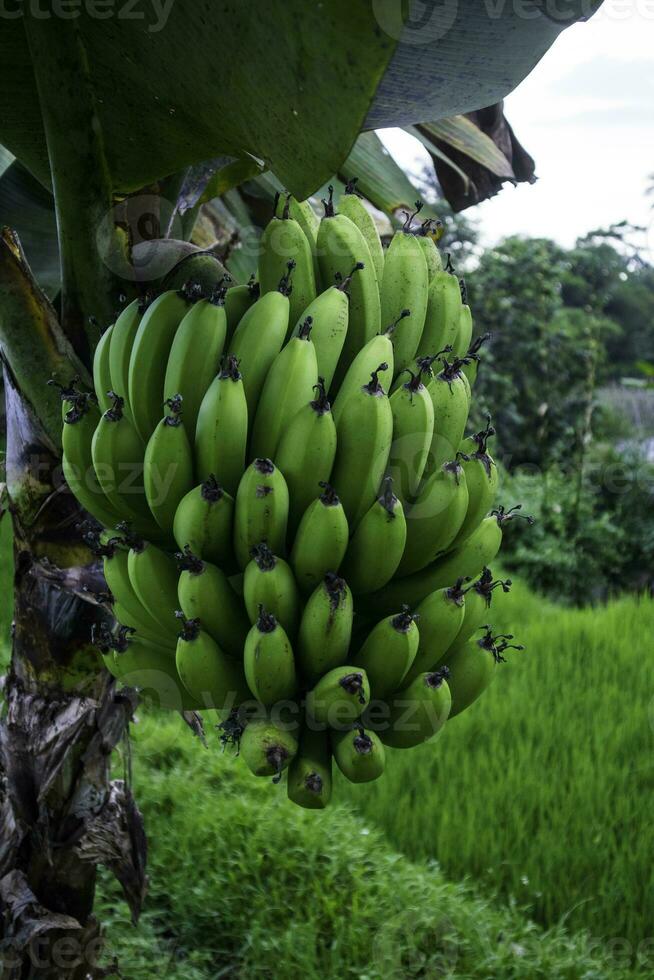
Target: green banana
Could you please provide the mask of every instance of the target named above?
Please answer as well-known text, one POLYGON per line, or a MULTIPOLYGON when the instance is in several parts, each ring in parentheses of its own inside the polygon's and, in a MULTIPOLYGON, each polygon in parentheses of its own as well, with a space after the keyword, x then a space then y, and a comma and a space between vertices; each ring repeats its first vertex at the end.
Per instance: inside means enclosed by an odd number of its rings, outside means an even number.
POLYGON ((91 448, 94 468, 99 482, 113 509, 125 517, 133 519, 140 529, 154 527, 154 519, 148 506, 144 491, 144 456, 145 448, 133 425, 123 412, 123 399, 112 392, 113 406, 102 415, 93 436, 91 448))
POLYGON ((524 650, 522 646, 509 643, 513 636, 509 634, 500 634, 493 636, 490 626, 483 626, 485 633, 481 639, 469 641, 464 645, 450 652, 445 659, 449 673, 449 681, 452 697, 451 717, 456 716, 477 700, 495 678, 498 664, 504 661, 503 652, 508 649, 524 650))
POLYGON ((449 272, 442 271, 436 273, 429 286, 424 328, 417 352, 417 357, 429 357, 448 347, 453 347, 458 335, 462 307, 460 286, 457 277, 449 272))
POLYGON ((175 611, 178 607, 178 572, 173 558, 150 543, 132 538, 128 558, 128 572, 130 582, 135 594, 152 618, 156 620, 165 631, 170 631, 174 626, 175 611))
POLYGON ((177 509, 180 502, 193 486, 193 473, 194 463, 192 447, 182 420, 182 396, 178 394, 166 400, 165 407, 169 410, 154 430, 145 449, 144 462, 144 490, 149 507, 158 525, 168 533, 172 532, 177 509))
POLYGON ((92 450, 93 438, 100 418, 94 395, 75 391, 72 395, 64 400, 64 423, 62 435, 62 445, 63 449, 62 468, 64 477, 71 491, 81 505, 105 527, 113 527, 122 519, 119 510, 112 506, 97 478, 93 463, 92 450))
POLYGON ((156 639, 163 646, 174 646, 176 641, 173 622, 168 630, 164 629, 158 621, 149 614, 136 595, 129 579, 127 541, 123 538, 116 536, 103 543, 93 539, 93 535, 87 535, 86 539, 95 555, 103 559, 103 570, 108 589, 114 600, 113 609, 115 617, 126 626, 136 629, 139 635, 143 635, 147 639, 156 639))
POLYGON ((281 278, 276 291, 266 293, 246 312, 237 327, 231 342, 231 346, 234 356, 238 358, 248 407, 248 415, 251 422, 254 418, 263 386, 272 364, 281 351, 288 330, 290 309, 289 296, 291 292, 290 277, 293 266, 291 262, 288 273, 281 278))
POLYGON ((370 700, 370 689, 365 671, 347 666, 341 666, 333 669, 324 674, 313 688, 306 696, 306 710, 311 719, 319 725, 328 725, 335 730, 351 726, 364 711, 370 700))
POLYGON ((430 395, 421 379, 421 369, 416 374, 407 368, 410 378, 390 396, 390 403, 393 419, 393 442, 391 448, 389 462, 389 472, 393 477, 397 494, 403 504, 414 498, 420 485, 427 462, 434 431, 434 406, 430 395))
POLYGON ((494 461, 487 450, 488 439, 495 434, 495 429, 490 423, 490 416, 488 416, 486 428, 467 439, 462 445, 462 451, 458 454, 465 474, 469 498, 465 518, 453 543, 455 547, 466 539, 489 512, 495 501, 499 483, 499 474, 494 461))
POLYGON ((260 605, 257 617, 246 638, 244 650, 244 667, 246 679, 252 695, 263 705, 268 706, 292 699, 297 692, 298 686, 292 647, 286 631, 273 614, 260 605))
POLYGON ((291 339, 275 358, 266 377, 258 404, 253 426, 250 452, 252 457, 268 457, 274 459, 283 432, 299 410, 310 401, 318 376, 316 352, 310 336, 312 324, 311 318, 306 318, 298 334, 291 339))
POLYGON ((369 681, 372 700, 384 700, 401 687, 416 658, 421 637, 416 622, 420 617, 409 612, 409 607, 405 606, 401 613, 385 618, 376 624, 355 656, 351 658, 353 665, 365 669, 369 681))
POLYGON ((215 290, 209 299, 201 299, 192 306, 182 320, 172 342, 163 386, 164 398, 169 399, 179 394, 182 398, 184 407, 183 423, 191 444, 194 439, 198 415, 203 397, 214 379, 226 339, 227 321, 224 305, 226 290, 223 286, 215 290))
POLYGON ((173 531, 175 540, 180 550, 188 545, 191 551, 200 558, 226 569, 231 570, 235 563, 232 536, 234 509, 234 499, 218 483, 214 475, 210 474, 204 482, 186 493, 179 503, 173 520, 173 531))
POLYGON ((289 298, 290 304, 290 323, 294 324, 302 313, 316 297, 316 285, 313 256, 310 243, 299 223, 290 216, 290 198, 287 198, 280 217, 273 216, 264 230, 261 240, 258 272, 261 291, 263 295, 276 289, 280 278, 284 273, 290 259, 295 263, 292 292, 289 298))
MULTIPOLYGON (((165 649, 149 642, 137 634, 133 635, 129 628, 119 626, 116 634, 111 640, 113 654, 107 652, 103 658, 107 667, 114 677, 130 687, 136 687, 149 702, 160 708, 182 712, 202 709, 202 705, 187 692, 177 672, 174 649, 165 649)), ((109 644, 106 639, 96 643, 101 649, 109 644)))
POLYGON ((278 621, 287 635, 294 639, 297 633, 301 612, 301 603, 298 588, 289 565, 282 559, 275 556, 264 541, 251 548, 252 559, 245 569, 243 585, 243 597, 250 623, 254 624, 257 620, 262 605, 278 621))
POLYGON ((299 201, 290 194, 276 193, 274 204, 274 214, 280 218, 284 210, 288 207, 290 217, 300 224, 315 254, 316 243, 320 221, 309 201, 299 201))
POLYGON ((257 718, 248 722, 240 738, 239 754, 254 776, 273 776, 273 782, 279 782, 283 771, 287 768, 298 752, 298 735, 285 723, 268 719, 257 718))
POLYGON ((241 601, 234 591, 222 569, 201 559, 193 553, 187 545, 176 557, 181 572, 178 583, 178 594, 179 606, 187 619, 199 619, 206 631, 229 657, 241 661, 243 654, 243 648, 250 624, 241 601))
POLYGON ((405 678, 405 686, 423 672, 433 670, 441 666, 445 655, 461 627, 465 617, 465 594, 461 587, 463 581, 459 581, 452 588, 436 590, 425 598, 417 607, 416 613, 419 618, 419 644, 415 659, 405 678))
POLYGON ((424 568, 435 560, 436 556, 450 548, 465 518, 468 506, 468 493, 465 474, 460 464, 454 461, 444 464, 426 479, 414 504, 408 511, 406 521, 407 528, 405 549, 398 567, 398 575, 407 576, 424 568))
POLYGON ((234 551, 239 568, 245 569, 250 560, 252 548, 265 540, 273 554, 285 557, 289 502, 288 488, 282 472, 267 458, 255 458, 242 475, 236 494, 234 524, 234 551))
POLYGON ((199 410, 195 438, 196 475, 204 482, 211 474, 216 474, 222 485, 231 495, 235 494, 245 466, 245 461, 248 431, 248 409, 238 360, 232 353, 223 358, 221 370, 205 394, 199 410))
POLYGON ((379 287, 382 283, 384 267, 384 252, 377 226, 371 213, 362 201, 362 197, 355 188, 359 178, 355 177, 347 182, 344 193, 339 202, 339 213, 349 218, 360 230, 368 246, 377 281, 379 287))
POLYGON ((317 252, 322 288, 326 289, 340 279, 345 279, 359 263, 364 265, 351 280, 348 331, 335 376, 335 382, 338 386, 353 359, 360 349, 380 331, 381 326, 380 297, 376 274, 368 245, 357 225, 343 214, 336 214, 333 203, 333 188, 330 184, 328 201, 323 201, 325 215, 321 222, 317 239, 317 252))
POLYGON ((393 481, 391 476, 385 478, 382 492, 362 518, 356 529, 348 547, 342 569, 343 574, 355 594, 363 594, 375 591, 385 585, 394 576, 404 552, 407 534, 406 521, 402 504, 393 491, 393 481))
POLYGON ((328 572, 321 583, 310 596, 302 613, 296 647, 297 662, 300 671, 309 684, 315 684, 327 672, 345 663, 349 651, 353 620, 353 605, 352 594, 346 582, 333 572, 328 572))
POLYGON ((379 380, 378 374, 388 366, 383 362, 371 375, 371 380, 349 399, 347 413, 343 413, 337 426, 337 450, 331 481, 339 494, 351 529, 355 529, 359 521, 374 501, 387 465, 392 439, 393 418, 388 397, 379 380))
POLYGON ((228 287, 224 303, 227 326, 225 343, 230 343, 240 322, 251 307, 256 303, 260 296, 260 287, 253 274, 252 274, 247 284, 228 287))
MULTIPOLYGON (((427 387, 434 408, 434 429, 429 453, 428 472, 434 472, 447 461, 455 458, 464 434, 470 406, 470 389, 466 378, 462 373, 463 361, 459 359, 450 362, 443 357, 444 368, 432 380, 427 387)), ((431 357, 418 361, 423 371, 427 368, 431 357)))
POLYGON ((395 376, 399 374, 411 364, 416 354, 424 328, 428 300, 429 276, 424 252, 415 236, 406 230, 400 230, 394 235, 385 257, 384 272, 381 288, 381 310, 382 322, 391 323, 405 307, 411 311, 410 319, 403 329, 393 335, 395 376))
POLYGON ((434 224, 440 224, 432 219, 428 219, 422 223, 419 230, 416 234, 416 239, 423 251, 427 266, 428 272, 428 281, 430 285, 437 273, 441 272, 443 268, 441 256, 436 244, 433 229, 434 224))
MULTIPOLYGON (((452 550, 422 570, 406 577, 394 580, 382 589, 366 598, 369 604, 374 604, 373 608, 391 611, 406 602, 414 606, 434 590, 446 587, 460 578, 475 579, 485 566, 490 564, 496 556, 501 546, 503 527, 511 520, 520 516, 515 511, 520 509, 520 505, 507 511, 501 507, 483 520, 476 530, 458 547, 452 550)), ((526 517, 529 523, 533 523, 533 518, 526 517)))
POLYGON ((323 378, 319 377, 315 387, 316 395, 309 403, 300 409, 282 434, 275 457, 275 463, 284 474, 289 490, 289 531, 294 534, 306 509, 315 497, 315 486, 329 480, 336 453, 337 437, 323 378))
POLYGON ((375 732, 359 726, 357 729, 331 732, 331 744, 334 757, 339 768, 345 777, 352 783, 364 783, 372 781, 380 777, 385 770, 385 752, 383 744, 375 732))
POLYGON ((470 308, 467 304, 462 304, 460 312, 459 323, 455 340, 453 342, 453 352, 456 358, 465 358, 470 346, 472 338, 473 326, 472 316, 470 308))
POLYGON ((321 481, 323 493, 311 503, 303 515, 293 542, 290 560, 299 588, 305 594, 314 590, 329 571, 337 572, 347 551, 349 534, 347 519, 340 500, 331 486, 321 481))
POLYGON ((306 723, 300 731, 299 748, 288 769, 287 790, 289 799, 300 806, 309 809, 323 809, 330 803, 332 788, 332 772, 330 740, 327 731, 313 731, 306 723))
POLYGON ((160 420, 162 403, 167 396, 163 388, 169 355, 175 334, 188 308, 189 299, 184 292, 167 291, 155 299, 144 313, 134 339, 129 363, 127 399, 131 409, 135 427, 141 439, 145 443, 160 420))
POLYGON ((110 346, 114 328, 113 323, 103 333, 95 349, 93 360, 93 379, 95 392, 101 411, 106 412, 111 406, 111 398, 109 393, 112 389, 110 366, 110 346))
POLYGON ((391 388, 393 376, 393 345, 391 339, 391 335, 402 320, 410 316, 409 310, 403 310, 399 317, 382 333, 371 339, 358 353, 350 365, 339 389, 338 394, 332 406, 333 417, 337 426, 350 397, 367 384, 373 371, 377 368, 380 382, 387 391, 391 388), (386 364, 384 369, 377 366, 386 364))
POLYGON ((389 713, 387 725, 379 732, 382 742, 387 746, 400 749, 410 748, 429 740, 444 726, 449 716, 452 703, 452 698, 447 680, 449 673, 446 667, 438 671, 420 674, 409 684, 391 698, 389 704, 389 713))
POLYGON ((329 392, 347 334, 349 321, 349 301, 347 292, 352 276, 361 269, 359 263, 349 276, 324 290, 303 312, 293 331, 293 336, 297 336, 305 320, 310 317, 312 322, 311 336, 316 352, 318 374, 322 377, 329 392))
POLYGON ((482 572, 480 578, 465 590, 465 608, 463 621, 458 632, 448 647, 445 656, 442 658, 444 662, 450 654, 465 644, 482 626, 487 617, 491 604, 493 592, 500 587, 504 593, 509 593, 512 584, 511 580, 493 580, 491 570, 486 567, 482 572))
POLYGON ((223 717, 249 697, 249 693, 241 664, 229 659, 211 636, 201 628, 199 620, 188 620, 178 611, 177 615, 182 624, 176 648, 176 664, 179 675, 184 685, 193 698, 205 707, 216 709, 223 717))
POLYGON ((132 418, 132 412, 128 402, 128 389, 129 365, 134 342, 144 311, 144 305, 142 299, 136 299, 126 306, 117 318, 113 328, 109 349, 109 368, 111 383, 109 387, 125 398, 125 408, 128 415, 132 418))

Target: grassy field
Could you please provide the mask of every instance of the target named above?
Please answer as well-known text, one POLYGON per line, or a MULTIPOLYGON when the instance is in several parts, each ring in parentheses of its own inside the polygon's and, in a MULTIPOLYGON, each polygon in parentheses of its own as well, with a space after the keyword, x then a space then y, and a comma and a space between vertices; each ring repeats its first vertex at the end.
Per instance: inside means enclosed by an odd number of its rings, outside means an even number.
POLYGON ((649 802, 654 783, 654 656, 654 602, 629 598, 595 609, 563 610, 516 585, 511 595, 495 601, 490 620, 504 632, 513 632, 528 650, 511 654, 493 687, 469 711, 448 724, 440 741, 409 753, 394 752, 384 778, 366 788, 341 784, 339 791, 386 832, 392 844, 411 858, 435 858, 453 879, 469 874, 488 887, 525 904, 539 921, 550 924, 565 917, 570 928, 585 926, 596 936, 623 937, 635 948, 648 940, 647 923, 654 921, 654 826, 649 816, 649 802))

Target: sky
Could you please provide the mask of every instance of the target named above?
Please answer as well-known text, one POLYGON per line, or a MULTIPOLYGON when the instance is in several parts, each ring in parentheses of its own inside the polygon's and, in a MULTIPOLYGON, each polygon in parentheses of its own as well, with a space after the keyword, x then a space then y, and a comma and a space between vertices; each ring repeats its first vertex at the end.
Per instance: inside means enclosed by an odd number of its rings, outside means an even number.
MULTIPOLYGON (((479 221, 483 244, 490 244, 507 235, 518 233, 551 237, 567 247, 587 231, 625 219, 649 229, 639 242, 654 261, 654 197, 647 198, 648 175, 654 173, 654 0, 607 0, 592 19, 565 30, 533 71, 505 101, 505 114, 524 147, 536 159, 537 185, 506 186, 498 196, 467 212, 479 221)), ((404 169, 421 168, 426 153, 418 142, 400 130, 384 130, 380 135, 404 169)))

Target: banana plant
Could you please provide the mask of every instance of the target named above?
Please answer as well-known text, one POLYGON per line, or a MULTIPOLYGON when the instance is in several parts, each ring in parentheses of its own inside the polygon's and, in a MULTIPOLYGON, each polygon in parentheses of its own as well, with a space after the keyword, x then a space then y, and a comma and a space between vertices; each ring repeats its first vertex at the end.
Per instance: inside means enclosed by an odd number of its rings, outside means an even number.
MULTIPOLYGON (((107 617, 105 586, 100 566, 86 545, 84 518, 61 478, 60 407, 50 379, 65 385, 74 375, 88 383, 94 349, 123 299, 138 295, 147 263, 177 260, 197 246, 189 242, 199 210, 208 202, 234 224, 248 222, 254 196, 235 191, 273 178, 302 200, 317 192, 335 176, 359 176, 363 194, 391 213, 410 192, 391 165, 382 166, 373 130, 394 126, 415 127, 436 157, 464 183, 471 180, 460 159, 445 151, 438 121, 455 118, 459 153, 472 160, 485 143, 462 120, 462 114, 499 102, 532 68, 564 29, 589 13, 588 0, 560 1, 555 17, 544 0, 535 0, 528 18, 514 5, 488 6, 467 0, 449 6, 332 0, 328 5, 283 0, 200 3, 188 0, 147 5, 116 3, 109 16, 91 3, 70 9, 53 0, 4 12, 0 54, 7 69, 0 95, 0 176, 18 211, 8 215, 12 225, 24 228, 24 242, 9 228, 0 236, 0 331, 7 414, 6 487, 13 525, 16 570, 11 664, 3 687, 4 711, 0 727, 0 903, 4 915, 2 979, 101 976, 102 970, 82 956, 68 968, 54 962, 54 940, 71 939, 80 953, 99 946, 100 927, 92 915, 97 865, 104 862, 118 878, 135 919, 145 894, 145 836, 141 817, 126 780, 109 780, 109 753, 126 733, 136 702, 133 692, 117 692, 90 642, 107 617)), ((499 180, 518 178, 506 153, 482 162, 499 180)), ((185 719, 199 732, 199 719, 190 712, 185 719)))

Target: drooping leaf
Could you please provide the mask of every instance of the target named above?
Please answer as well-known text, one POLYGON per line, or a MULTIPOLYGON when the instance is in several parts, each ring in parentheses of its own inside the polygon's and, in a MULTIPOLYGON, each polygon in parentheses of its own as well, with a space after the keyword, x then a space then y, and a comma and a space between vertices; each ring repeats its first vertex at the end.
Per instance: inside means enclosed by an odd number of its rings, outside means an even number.
POLYGON ((13 160, 0 177, 0 225, 12 228, 18 235, 29 260, 34 277, 47 296, 51 299, 59 292, 60 284, 59 252, 52 194, 43 187, 23 166, 19 161, 13 160))
POLYGON ((510 162, 494 142, 468 117, 460 115, 454 117, 441 119, 434 122, 421 124, 417 127, 421 135, 437 144, 443 143, 487 168, 498 177, 513 179, 514 173, 510 162))

